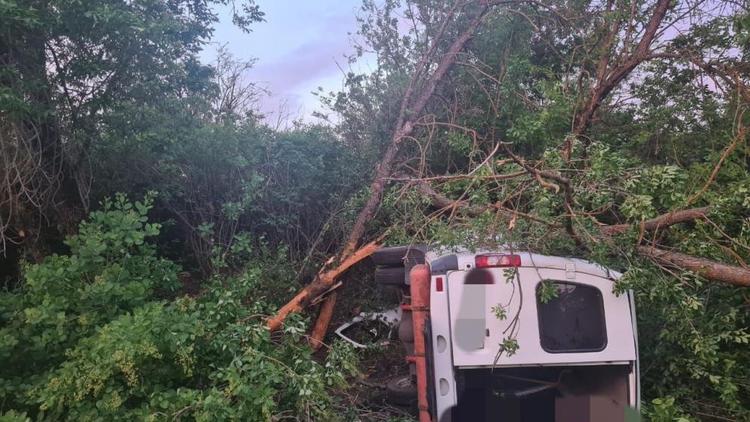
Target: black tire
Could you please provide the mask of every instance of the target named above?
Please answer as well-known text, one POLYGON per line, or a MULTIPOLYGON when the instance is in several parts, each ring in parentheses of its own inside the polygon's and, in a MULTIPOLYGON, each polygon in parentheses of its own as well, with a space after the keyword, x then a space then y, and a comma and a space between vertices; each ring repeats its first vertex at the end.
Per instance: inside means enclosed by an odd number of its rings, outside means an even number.
POLYGON ((384 266, 403 266, 405 260, 415 263, 424 263, 424 247, 417 245, 412 246, 401 246, 381 248, 372 254, 372 261, 377 265, 384 266))
POLYGON ((400 286, 405 286, 405 277, 406 273, 405 268, 401 267, 380 267, 376 268, 374 278, 376 283, 383 285, 400 286))
POLYGON ((417 400, 417 388, 415 380, 409 375, 405 375, 399 376, 390 379, 386 385, 387 399, 394 404, 403 405, 410 405, 417 400))

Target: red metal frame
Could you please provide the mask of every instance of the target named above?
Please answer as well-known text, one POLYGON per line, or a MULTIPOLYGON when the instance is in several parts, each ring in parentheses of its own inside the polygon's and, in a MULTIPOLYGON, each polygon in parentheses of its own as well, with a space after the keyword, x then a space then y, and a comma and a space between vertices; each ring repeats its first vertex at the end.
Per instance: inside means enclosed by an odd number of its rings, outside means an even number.
POLYGON ((407 357, 407 360, 414 363, 416 367, 419 416, 419 422, 432 422, 428 402, 428 386, 426 360, 425 328, 427 320, 429 316, 430 294, 430 270, 427 265, 421 264, 413 267, 410 272, 410 282, 411 304, 410 308, 413 313, 414 345, 414 355, 407 357))

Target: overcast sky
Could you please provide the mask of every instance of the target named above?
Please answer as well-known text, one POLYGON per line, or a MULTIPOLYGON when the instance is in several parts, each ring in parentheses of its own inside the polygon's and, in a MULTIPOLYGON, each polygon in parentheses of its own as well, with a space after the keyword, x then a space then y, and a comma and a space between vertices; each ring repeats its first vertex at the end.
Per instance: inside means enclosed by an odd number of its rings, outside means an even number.
MULTIPOLYGON (((251 34, 244 33, 231 23, 229 7, 219 10, 221 21, 217 26, 212 41, 202 53, 203 62, 214 62, 217 45, 225 45, 236 58, 247 59, 256 58, 257 62, 249 75, 251 81, 258 82, 272 92, 270 96, 261 102, 261 111, 276 115, 282 109, 293 118, 303 117, 310 122, 310 113, 319 108, 317 98, 310 93, 322 85, 326 92, 339 90, 342 86, 343 74, 339 67, 349 69, 344 55, 353 53, 351 38, 348 34, 356 32, 356 18, 361 0, 258 0, 257 3, 265 14, 266 22, 254 24, 251 34)), ((364 70, 361 65, 356 70, 364 70)))

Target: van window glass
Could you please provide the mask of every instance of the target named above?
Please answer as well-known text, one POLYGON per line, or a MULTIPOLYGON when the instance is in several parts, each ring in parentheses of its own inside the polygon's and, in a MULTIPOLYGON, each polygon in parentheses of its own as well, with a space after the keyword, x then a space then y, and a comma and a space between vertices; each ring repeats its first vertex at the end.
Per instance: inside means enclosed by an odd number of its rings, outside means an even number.
POLYGON ((536 294, 541 345, 544 350, 551 353, 582 352, 591 352, 600 351, 605 348, 607 341, 605 318, 602 294, 596 287, 581 284, 551 280, 545 280, 537 285, 536 294))

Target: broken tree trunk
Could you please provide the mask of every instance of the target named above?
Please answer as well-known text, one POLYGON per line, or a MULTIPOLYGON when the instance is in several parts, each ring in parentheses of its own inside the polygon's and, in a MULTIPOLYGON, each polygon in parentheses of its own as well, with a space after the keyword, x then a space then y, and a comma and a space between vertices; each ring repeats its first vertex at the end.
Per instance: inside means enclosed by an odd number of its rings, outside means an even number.
POLYGON ((358 250, 342 262, 334 269, 319 273, 315 280, 310 284, 301 290, 295 297, 282 307, 278 311, 276 315, 267 321, 268 328, 272 331, 278 330, 282 325, 285 318, 292 312, 298 312, 305 308, 311 301, 330 288, 338 277, 360 261, 368 257, 380 247, 379 243, 377 241, 369 243, 358 250))
MULTIPOLYGON (((352 258, 358 258, 355 263, 375 252, 365 247, 357 249, 358 244, 363 236, 368 222, 373 218, 379 205, 402 139, 411 135, 414 129, 415 118, 420 116, 440 81, 455 62, 457 56, 474 34, 491 4, 497 4, 501 2, 484 3, 476 15, 465 30, 459 34, 439 61, 437 66, 422 85, 418 83, 429 66, 427 64, 435 53, 450 19, 454 14, 450 13, 432 44, 421 60, 406 89, 395 128, 390 142, 376 170, 374 178, 370 186, 370 196, 358 216, 340 254, 334 261, 343 262, 334 269, 318 275, 314 281, 300 292, 288 303, 282 307, 276 315, 268 320, 268 328, 273 331, 281 327, 286 316, 291 312, 298 312, 317 295, 325 291, 344 270, 341 270, 345 263, 351 262, 352 258), (419 91, 414 91, 419 85, 419 91)), ((332 293, 326 298, 311 337, 312 347, 319 347, 329 325, 336 299, 336 293, 332 293)))

